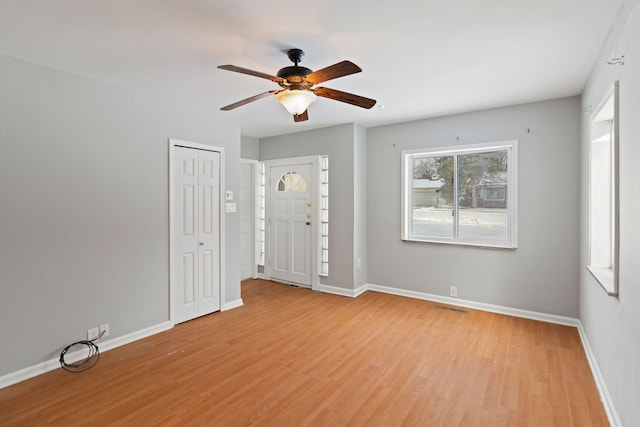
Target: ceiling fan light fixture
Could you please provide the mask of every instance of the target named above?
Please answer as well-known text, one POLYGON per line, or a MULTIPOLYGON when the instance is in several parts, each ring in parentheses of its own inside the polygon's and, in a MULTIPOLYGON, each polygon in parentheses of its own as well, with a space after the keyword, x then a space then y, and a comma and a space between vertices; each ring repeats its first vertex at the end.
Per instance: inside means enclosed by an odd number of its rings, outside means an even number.
POLYGON ((306 108, 319 97, 327 98, 367 109, 371 108, 376 104, 376 100, 325 87, 315 87, 321 83, 363 71, 360 67, 350 61, 346 60, 315 71, 299 65, 304 55, 302 49, 288 49, 287 54, 294 65, 282 68, 274 75, 232 65, 221 65, 217 68, 262 78, 277 83, 281 89, 271 90, 239 101, 221 108, 225 112, 269 96, 274 95, 277 101, 282 104, 289 113, 293 116, 294 122, 303 122, 310 119, 306 108))
POLYGON ((317 95, 312 91, 304 89, 285 89, 275 95, 277 101, 282 104, 289 113, 293 115, 298 115, 304 113, 307 109, 309 105, 317 99, 317 95))

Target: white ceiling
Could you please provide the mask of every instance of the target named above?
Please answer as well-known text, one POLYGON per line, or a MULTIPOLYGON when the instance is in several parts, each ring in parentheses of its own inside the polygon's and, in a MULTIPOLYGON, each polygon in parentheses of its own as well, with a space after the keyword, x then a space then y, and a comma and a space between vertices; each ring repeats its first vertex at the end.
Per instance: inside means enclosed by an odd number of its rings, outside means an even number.
POLYGON ((235 0, 0 0, 0 53, 183 103, 209 109, 213 116, 241 122, 243 136, 262 137, 352 122, 366 127, 579 94, 598 55, 622 0, 402 0, 373 2, 369 0, 319 0, 310 2, 235 0), (301 65, 316 70, 348 58, 362 68, 364 72, 320 84, 378 100, 378 105, 369 111, 322 97, 309 107, 308 122, 296 123, 274 99, 263 99, 229 112, 218 111, 222 106, 278 87, 276 82, 217 69, 217 65, 231 64, 271 74, 290 63, 284 51, 295 46, 307 52, 301 65))

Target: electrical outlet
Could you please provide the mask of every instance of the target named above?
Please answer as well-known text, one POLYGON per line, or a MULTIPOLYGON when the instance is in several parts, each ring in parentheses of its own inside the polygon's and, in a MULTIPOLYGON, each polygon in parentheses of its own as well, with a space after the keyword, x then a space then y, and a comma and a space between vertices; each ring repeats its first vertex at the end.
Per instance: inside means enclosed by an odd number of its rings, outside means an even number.
POLYGON ((96 328, 89 329, 87 332, 87 339, 90 341, 98 338, 99 336, 99 328, 96 327, 96 328))
POLYGON ((109 336, 110 329, 109 328, 109 324, 101 324, 99 328, 100 336, 103 338, 109 336))
POLYGON ((457 286, 450 286, 450 296, 453 297, 457 297, 457 286))

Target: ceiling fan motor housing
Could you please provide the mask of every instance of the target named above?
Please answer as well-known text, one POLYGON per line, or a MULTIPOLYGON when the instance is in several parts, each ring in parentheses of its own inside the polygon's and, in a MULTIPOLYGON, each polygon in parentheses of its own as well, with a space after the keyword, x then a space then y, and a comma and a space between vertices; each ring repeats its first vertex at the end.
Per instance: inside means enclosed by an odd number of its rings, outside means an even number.
POLYGON ((278 71, 277 76, 283 78, 288 79, 289 77, 296 76, 304 77, 312 73, 312 70, 308 68, 299 66, 290 66, 282 68, 278 71))
MULTIPOLYGON (((277 76, 286 79, 296 76, 297 77, 304 77, 314 72, 310 69, 305 67, 298 66, 305 54, 303 50, 295 48, 287 50, 288 57, 295 65, 282 68, 278 71, 277 76)), ((290 81, 293 83, 298 83, 302 81, 302 79, 293 79, 296 80, 301 80, 299 81, 290 81)))

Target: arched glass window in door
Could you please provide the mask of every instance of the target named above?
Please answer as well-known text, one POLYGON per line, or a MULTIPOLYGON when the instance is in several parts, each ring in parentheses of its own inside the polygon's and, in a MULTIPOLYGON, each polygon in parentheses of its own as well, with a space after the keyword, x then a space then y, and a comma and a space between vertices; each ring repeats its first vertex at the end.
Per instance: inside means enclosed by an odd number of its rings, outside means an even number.
POLYGON ((302 176, 294 171, 290 171, 283 174, 279 180, 277 186, 276 191, 281 192, 307 192, 307 186, 306 182, 302 176))

